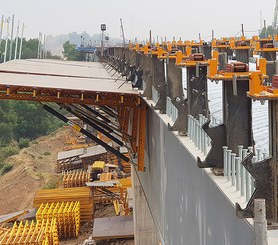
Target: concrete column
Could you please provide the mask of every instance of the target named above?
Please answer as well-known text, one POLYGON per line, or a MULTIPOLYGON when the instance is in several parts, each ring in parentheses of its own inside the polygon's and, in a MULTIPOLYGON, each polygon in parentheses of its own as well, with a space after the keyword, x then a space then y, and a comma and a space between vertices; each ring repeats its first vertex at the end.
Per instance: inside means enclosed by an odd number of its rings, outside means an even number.
POLYGON ((249 81, 236 81, 237 95, 233 95, 233 81, 223 81, 223 121, 226 127, 226 140, 228 148, 234 152, 237 152, 238 145, 243 145, 244 149, 252 145, 253 137, 252 132, 251 99, 247 96, 247 92, 249 89, 249 81))
MULTIPOLYGON (((262 58, 264 58, 268 61, 275 61, 276 59, 276 52, 262 52, 261 54, 262 58)), ((270 63, 268 64, 267 65, 267 75, 269 76, 269 80, 272 81, 272 75, 276 73, 275 70, 275 64, 270 63)), ((260 44, 262 48, 265 43, 266 45, 266 42, 261 42, 260 44)))
POLYGON ((255 240, 255 245, 266 245, 268 244, 267 235, 267 222, 266 217, 265 200, 263 199, 255 199, 254 202, 254 220, 255 240))
MULTIPOLYGON (((278 155, 277 157, 278 148, 278 144, 277 140, 278 136, 278 126, 277 122, 278 116, 278 101, 276 100, 269 100, 268 102, 269 114, 269 134, 270 138, 269 143, 270 154, 272 157, 271 163, 272 167, 273 179, 273 215, 274 213, 273 222, 277 222, 278 218, 277 215, 278 209, 277 204, 278 206, 278 201, 277 194, 278 196, 277 185, 278 184, 277 177, 277 163, 278 155)), ((267 74, 269 78, 271 82, 273 74, 277 73, 277 71, 275 71, 275 65, 274 63, 270 63, 268 64, 267 65, 267 74)), ((276 59, 276 52, 263 52, 261 53, 262 57, 267 59, 267 61, 275 61, 276 59)))
POLYGON ((212 47, 210 43, 204 43, 202 49, 202 53, 204 54, 206 59, 211 59, 212 57, 211 55, 212 51, 212 47))
POLYGON ((248 64, 249 62, 249 49, 239 49, 235 50, 235 52, 237 61, 242 62, 248 64))
POLYGON ((143 64, 143 75, 142 77, 146 84, 146 89, 144 92, 143 96, 147 97, 147 99, 151 99, 152 98, 152 94, 153 78, 153 70, 152 61, 152 57, 142 54, 142 63, 140 64, 143 64))
POLYGON ((152 57, 153 77, 153 85, 159 93, 159 99, 156 105, 156 109, 159 109, 161 113, 166 113, 166 103, 167 89, 167 85, 165 80, 164 67, 164 61, 159 60, 156 55, 152 57))
POLYGON ((274 213, 273 222, 277 222, 278 218, 277 217, 277 207, 278 203, 277 196, 277 167, 277 161, 278 155, 277 157, 278 148, 278 144, 277 140, 278 136, 278 126, 277 122, 278 116, 278 101, 274 100, 270 100, 268 101, 269 113, 269 137, 270 135, 269 145, 270 153, 269 151, 270 156, 272 156, 271 162, 273 178, 273 196, 272 194, 273 200, 273 204, 272 202, 273 210, 273 215, 274 213))
POLYGON ((175 59, 169 59, 169 62, 167 68, 168 69, 167 74, 168 78, 167 76, 168 93, 167 93, 170 98, 172 99, 176 97, 179 97, 181 100, 183 96, 182 77, 182 70, 178 67, 175 64, 175 59))
POLYGON ((190 114, 196 118, 198 118, 200 113, 201 114, 207 117, 208 111, 207 90, 207 67, 205 66, 200 66, 199 68, 193 67, 187 67, 187 84, 188 104, 188 108, 189 114, 190 114), (197 76, 197 70, 195 69, 199 69, 198 72, 199 73, 197 76))

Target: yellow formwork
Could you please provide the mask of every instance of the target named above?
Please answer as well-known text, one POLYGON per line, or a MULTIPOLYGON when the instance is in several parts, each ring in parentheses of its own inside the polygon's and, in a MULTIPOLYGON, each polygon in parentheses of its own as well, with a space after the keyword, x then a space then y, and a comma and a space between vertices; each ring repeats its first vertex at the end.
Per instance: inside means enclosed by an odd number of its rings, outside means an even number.
POLYGON ((93 213, 93 199, 91 195, 91 192, 89 187, 76 187, 74 188, 70 188, 50 189, 52 190, 46 189, 42 189, 37 191, 34 198, 34 207, 39 208, 42 203, 56 203, 77 201, 80 202, 80 214, 81 222, 90 222, 92 221, 93 213))
POLYGON ((36 215, 36 218, 38 222, 42 222, 48 220, 56 220, 57 224, 59 238, 68 238, 77 237, 79 233, 80 225, 80 204, 77 200, 76 202, 46 203, 42 203, 39 208, 36 215))
POLYGON ((0 240, 0 244, 3 245, 31 244, 34 245, 59 245, 59 242, 57 228, 56 219, 51 219, 53 220, 48 220, 35 223, 33 220, 29 225, 28 221, 24 223, 22 221, 17 225, 16 221, 11 229, 7 229, 3 235, 0 240))
POLYGON ((63 174, 62 184, 63 188, 81 187, 86 185, 87 184, 85 183, 90 181, 90 173, 86 171, 68 171, 63 174))

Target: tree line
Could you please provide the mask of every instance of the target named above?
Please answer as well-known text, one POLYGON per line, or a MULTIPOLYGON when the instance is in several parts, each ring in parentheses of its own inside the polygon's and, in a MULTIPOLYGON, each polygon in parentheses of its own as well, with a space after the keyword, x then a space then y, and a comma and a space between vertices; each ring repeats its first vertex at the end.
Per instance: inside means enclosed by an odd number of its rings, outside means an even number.
POLYGON ((63 125, 63 123, 54 117, 42 108, 41 104, 34 102, 28 102, 5 100, 0 100, 0 146, 5 146, 9 144, 14 141, 20 142, 21 139, 26 139, 31 140, 35 139, 40 136, 49 134, 55 130, 63 125))

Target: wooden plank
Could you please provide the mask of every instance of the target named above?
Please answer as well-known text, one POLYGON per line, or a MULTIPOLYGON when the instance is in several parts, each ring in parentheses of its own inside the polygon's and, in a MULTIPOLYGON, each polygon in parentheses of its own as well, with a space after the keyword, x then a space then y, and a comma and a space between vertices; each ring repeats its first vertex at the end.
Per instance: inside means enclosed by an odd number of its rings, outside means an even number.
POLYGON ((15 212, 10 214, 2 215, 0 217, 0 223, 8 222, 13 221, 20 217, 21 216, 22 216, 28 213, 28 210, 22 210, 24 211, 15 212))
POLYGON ((133 217, 134 216, 131 215, 127 216, 118 216, 107 218, 97 218, 94 220, 93 239, 98 240, 106 239, 125 238, 130 238, 134 237, 133 217))

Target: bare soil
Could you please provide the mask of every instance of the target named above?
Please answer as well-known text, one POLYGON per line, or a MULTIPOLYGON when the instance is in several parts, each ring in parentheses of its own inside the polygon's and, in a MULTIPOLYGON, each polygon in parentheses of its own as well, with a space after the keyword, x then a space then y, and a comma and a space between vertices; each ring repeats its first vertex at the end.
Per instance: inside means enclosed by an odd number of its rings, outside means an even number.
POLYGON ((33 201, 34 195, 37 189, 46 188, 53 188, 58 183, 60 176, 55 173, 55 165, 57 158, 57 153, 63 150, 64 146, 64 135, 69 132, 70 128, 61 128, 54 134, 42 137, 31 143, 30 147, 22 149, 19 154, 8 158, 6 161, 14 166, 11 171, 0 177, 0 215, 6 214, 33 207, 33 201))
MULTIPOLYGON (((36 190, 43 188, 55 188, 61 178, 61 175, 55 173, 55 168, 58 152, 63 151, 65 146, 65 135, 75 135, 69 127, 65 127, 60 129, 54 134, 42 137, 31 143, 30 147, 21 150, 19 154, 8 158, 6 162, 12 164, 13 166, 12 170, 3 176, 0 177, 0 215, 11 213, 33 207, 33 201, 36 190)), ((75 239, 60 241, 60 245, 78 245, 91 236, 93 229, 93 223, 85 223, 87 224, 82 224, 79 237, 75 239)), ((98 205, 94 214, 95 218, 116 216, 113 205, 98 205)), ((96 245, 134 245, 133 239, 113 239, 111 240, 98 241, 96 245)))

